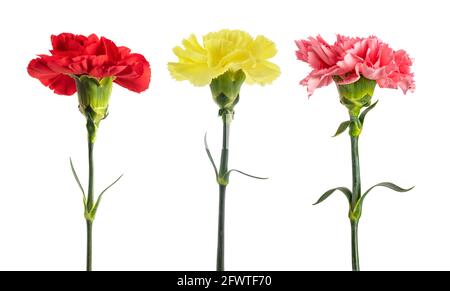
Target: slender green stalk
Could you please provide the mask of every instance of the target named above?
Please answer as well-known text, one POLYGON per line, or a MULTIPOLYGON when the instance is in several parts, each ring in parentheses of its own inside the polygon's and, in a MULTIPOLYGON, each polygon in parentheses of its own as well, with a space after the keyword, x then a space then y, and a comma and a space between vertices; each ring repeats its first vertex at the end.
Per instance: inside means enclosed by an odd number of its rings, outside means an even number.
POLYGON ((358 240, 358 221, 351 221, 351 233, 352 253, 352 270, 355 271, 360 271, 359 262, 358 240))
MULTIPOLYGON (((355 209, 357 203, 361 196, 361 183, 360 172, 359 151, 358 146, 359 136, 351 136, 351 145, 352 167, 352 181, 353 187, 351 203, 351 209, 355 209)), ((359 219, 355 220, 351 218, 350 220, 351 224, 351 236, 352 260, 352 267, 353 271, 360 271, 359 264, 358 239, 358 225, 359 219)))
MULTIPOLYGON (((88 137, 88 149, 89 171, 88 191, 87 200, 87 209, 90 211, 94 206, 94 163, 93 154, 95 135, 95 126, 92 121, 88 119, 87 123, 88 137)), ((92 236, 93 220, 86 219, 87 225, 87 248, 86 271, 92 271, 92 236)))
POLYGON ((352 175, 353 189, 352 194, 353 192, 351 204, 352 202, 352 207, 354 207, 361 196, 361 183, 360 172, 359 151, 358 145, 359 139, 359 137, 353 137, 352 135, 351 140, 351 144, 352 166, 352 175))
POLYGON ((223 140, 218 180, 219 184, 219 206, 218 229, 218 236, 217 259, 217 271, 224 271, 224 259, 225 247, 224 243, 225 233, 225 197, 226 189, 228 181, 228 167, 229 145, 229 138, 230 126, 232 115, 225 113, 222 115, 223 123, 223 140))
POLYGON ((92 231, 93 223, 90 221, 86 221, 87 227, 87 248, 86 267, 86 271, 92 271, 92 231))
POLYGON ((225 248, 224 244, 225 230, 225 198, 226 186, 219 185, 219 190, 220 194, 219 201, 219 207, 218 230, 218 236, 217 259, 217 265, 216 270, 219 271, 224 271, 224 252, 225 248))

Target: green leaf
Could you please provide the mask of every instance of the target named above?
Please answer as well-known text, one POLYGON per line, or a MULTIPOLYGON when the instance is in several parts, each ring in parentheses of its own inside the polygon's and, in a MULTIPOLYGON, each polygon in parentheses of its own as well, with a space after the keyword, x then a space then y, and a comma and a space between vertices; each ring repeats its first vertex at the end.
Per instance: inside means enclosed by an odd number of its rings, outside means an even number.
POLYGON ((373 109, 375 108, 379 101, 377 101, 371 105, 363 111, 360 115, 359 119, 361 123, 362 126, 364 123, 365 118, 368 113, 373 109))
POLYGON ((85 192, 78 177, 76 172, 71 158, 69 158, 70 160, 71 169, 75 179, 79 187, 82 192, 83 196, 83 203, 86 208, 86 197, 85 192))
POLYGON ((103 194, 115 184, 123 177, 123 173, 122 175, 118 177, 115 181, 102 191, 97 200, 90 214, 91 214, 92 220, 94 219, 98 208, 102 198, 103 194))
POLYGON ((85 196, 83 196, 83 204, 85 209, 85 213, 87 210, 87 200, 85 196))
POLYGON ((384 182, 375 185, 367 190, 361 198, 362 199, 364 199, 368 194, 371 190, 377 187, 384 187, 388 188, 397 192, 401 192, 402 193, 407 192, 415 188, 413 187, 406 189, 402 188, 392 183, 388 182, 384 182))
POLYGON ((344 121, 346 122, 342 122, 339 126, 334 136, 332 137, 336 137, 341 134, 350 126, 351 122, 352 121, 344 121))
POLYGON ((337 188, 336 188, 329 190, 323 194, 315 204, 312 205, 317 205, 324 201, 336 191, 340 191, 341 192, 345 195, 349 202, 350 203, 351 201, 352 191, 345 187, 339 187, 337 188))
POLYGON ((270 178, 267 178, 259 177, 252 175, 248 174, 239 170, 233 169, 231 170, 229 170, 226 175, 229 176, 231 172, 236 172, 240 174, 244 175, 248 177, 261 180, 266 180, 270 178))
POLYGON ((204 140, 205 148, 210 161, 213 166, 215 173, 216 178, 217 180, 219 176, 217 168, 213 158, 210 152, 207 142, 207 133, 205 133, 204 140))
POLYGON ((371 190, 377 187, 384 187, 388 188, 397 192, 401 192, 402 193, 407 192, 415 188, 413 187, 406 189, 402 188, 392 183, 388 182, 384 182, 375 185, 367 190, 357 202, 353 210, 354 213, 358 215, 359 215, 360 218, 362 212, 362 208, 364 200, 371 190))

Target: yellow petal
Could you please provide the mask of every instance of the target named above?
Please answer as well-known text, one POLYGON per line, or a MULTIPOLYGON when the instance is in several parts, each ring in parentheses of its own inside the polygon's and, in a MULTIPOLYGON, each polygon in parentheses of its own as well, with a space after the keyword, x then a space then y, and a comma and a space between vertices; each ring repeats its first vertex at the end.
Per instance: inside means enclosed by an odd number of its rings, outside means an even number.
POLYGON ((275 79, 279 77, 280 73, 280 69, 277 65, 267 61, 260 61, 255 66, 243 69, 246 74, 246 83, 253 84, 257 83, 263 85, 272 83, 275 79))
POLYGON ((205 43, 210 40, 217 39, 228 41, 232 46, 234 48, 244 48, 248 47, 251 43, 253 39, 248 33, 243 31, 237 30, 229 30, 225 29, 217 32, 209 33, 203 37, 203 42, 205 43))
POLYGON ((256 61, 248 50, 236 50, 225 56, 223 57, 221 61, 221 65, 233 71, 237 71, 242 69, 246 67, 252 67, 255 65, 256 61))
POLYGON ((253 43, 251 49, 252 53, 255 58, 263 60, 264 59, 268 59, 273 57, 276 55, 277 51, 275 43, 265 37, 260 35, 260 36, 256 37, 256 38, 253 43))
POLYGON ((174 54, 178 57, 180 63, 206 63, 207 59, 206 52, 202 53, 192 50, 185 50, 178 46, 173 49, 174 54))
POLYGON ((196 52, 200 54, 205 54, 206 52, 206 50, 199 44, 197 39, 195 35, 191 34, 188 38, 183 40, 183 44, 186 49, 189 50, 196 52))
POLYGON ((198 64, 194 63, 190 64, 178 63, 169 63, 168 68, 173 78, 179 81, 187 80, 191 82, 194 86, 205 86, 210 84, 213 78, 212 72, 209 68, 206 63, 201 64, 201 63, 198 64))
POLYGON ((185 63, 197 63, 206 62, 207 57, 206 54, 206 50, 202 47, 201 47, 196 38, 195 35, 192 35, 183 41, 184 50, 182 47, 178 46, 173 49, 174 54, 178 57, 180 62, 185 63))
POLYGON ((205 47, 208 53, 208 66, 214 70, 214 78, 224 73, 229 70, 236 71, 241 69, 246 66, 254 66, 255 61, 249 51, 245 49, 235 48, 233 43, 231 41, 222 39, 210 39, 205 43, 205 47))
POLYGON ((217 69, 221 69, 218 67, 223 66, 222 61, 225 56, 229 54, 233 51, 232 43, 226 40, 222 39, 211 39, 205 42, 205 48, 207 51, 207 62, 209 67, 217 69))

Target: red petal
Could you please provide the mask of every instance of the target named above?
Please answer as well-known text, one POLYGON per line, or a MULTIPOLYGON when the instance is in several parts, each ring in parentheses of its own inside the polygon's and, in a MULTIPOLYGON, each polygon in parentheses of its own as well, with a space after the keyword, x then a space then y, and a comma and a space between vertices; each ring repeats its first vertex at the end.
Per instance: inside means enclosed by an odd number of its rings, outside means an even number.
POLYGON ((110 62, 114 63, 120 60, 120 55, 118 47, 116 46, 114 42, 106 38, 102 37, 100 41, 102 45, 102 54, 107 55, 110 62))
POLYGON ((56 94, 63 95, 72 95, 76 92, 76 88, 75 81, 70 77, 66 75, 55 72, 48 67, 45 61, 39 58, 31 61, 28 66, 27 70, 30 75, 31 76, 40 80, 41 83, 46 86, 53 90, 56 94))
POLYGON ((76 87, 75 79, 74 81, 71 77, 61 74, 52 80, 52 82, 49 87, 50 89, 54 90, 55 93, 61 95, 72 95, 77 92, 76 87))
POLYGON ((57 76, 58 74, 51 70, 43 60, 39 58, 35 59, 33 59, 29 64, 27 68, 29 75, 40 80, 46 87, 50 84, 49 80, 57 76))
POLYGON ((148 89, 151 77, 151 71, 149 63, 145 59, 142 55, 136 54, 131 54, 128 61, 135 60, 141 60, 141 62, 138 62, 126 69, 116 76, 115 82, 121 86, 135 92, 139 93, 148 89))

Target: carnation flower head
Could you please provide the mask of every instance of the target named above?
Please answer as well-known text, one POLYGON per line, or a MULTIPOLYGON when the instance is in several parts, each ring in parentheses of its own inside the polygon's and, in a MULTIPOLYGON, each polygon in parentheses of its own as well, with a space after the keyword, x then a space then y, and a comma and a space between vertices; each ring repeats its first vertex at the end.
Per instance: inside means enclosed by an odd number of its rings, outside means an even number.
POLYGON ((134 53, 128 48, 123 46, 117 47, 114 42, 104 37, 99 38, 97 35, 93 34, 86 36, 69 33, 63 33, 51 36, 52 48, 49 55, 41 55, 30 62, 27 69, 30 76, 39 79, 43 85, 47 86, 57 94, 64 95, 73 95, 77 90, 75 77, 88 76, 99 81, 104 78, 112 77, 114 82, 134 92, 142 92, 148 88, 151 76, 150 65, 143 55, 134 53))
POLYGON ((177 46, 172 50, 178 58, 178 62, 172 62, 168 64, 168 68, 173 78, 179 81, 187 80, 196 86, 205 86, 211 84, 212 80, 224 74, 228 71, 236 72, 242 70, 245 74, 245 82, 251 84, 257 83, 262 85, 269 84, 280 75, 280 70, 278 66, 268 61, 268 60, 276 55, 277 51, 275 44, 272 41, 261 35, 254 38, 249 34, 243 31, 237 30, 229 30, 226 29, 206 34, 203 38, 203 45, 199 43, 195 35, 190 36, 182 41, 183 47, 177 46))
POLYGON ((338 35, 334 44, 328 44, 320 35, 315 38, 311 37, 305 40, 295 41, 298 48, 296 54, 298 59, 309 64, 313 69, 307 77, 301 81, 301 84, 307 86, 309 95, 312 95, 315 89, 326 86, 335 81, 337 85, 346 85, 354 83, 363 78, 374 81, 382 88, 402 89, 404 93, 415 90, 414 75, 411 71, 412 60, 405 51, 401 50, 397 51, 393 50, 390 46, 374 36, 363 38, 354 38, 338 35))
POLYGON ((172 50, 178 58, 178 62, 168 62, 168 68, 173 78, 179 81, 187 80, 195 86, 210 86, 213 99, 220 108, 219 115, 232 114, 234 106, 238 103, 240 90, 243 83, 264 85, 272 83, 280 74, 280 68, 268 60, 276 55, 277 51, 275 44, 265 37, 260 35, 254 38, 244 31, 223 29, 219 31, 206 34, 203 38, 203 46, 199 43, 195 35, 183 40, 183 47, 177 46, 172 50))
POLYGON ((111 95, 113 82, 132 91, 140 93, 149 87, 151 72, 149 63, 142 54, 131 53, 129 48, 116 46, 112 41, 104 37, 99 38, 94 34, 87 36, 63 33, 51 36, 52 49, 49 55, 41 55, 30 62, 27 69, 30 76, 38 79, 41 83, 60 95, 72 95, 77 92, 80 112, 86 117, 88 124, 89 137, 91 141, 95 142, 96 132, 101 120, 107 117, 108 113, 109 100, 111 95))

